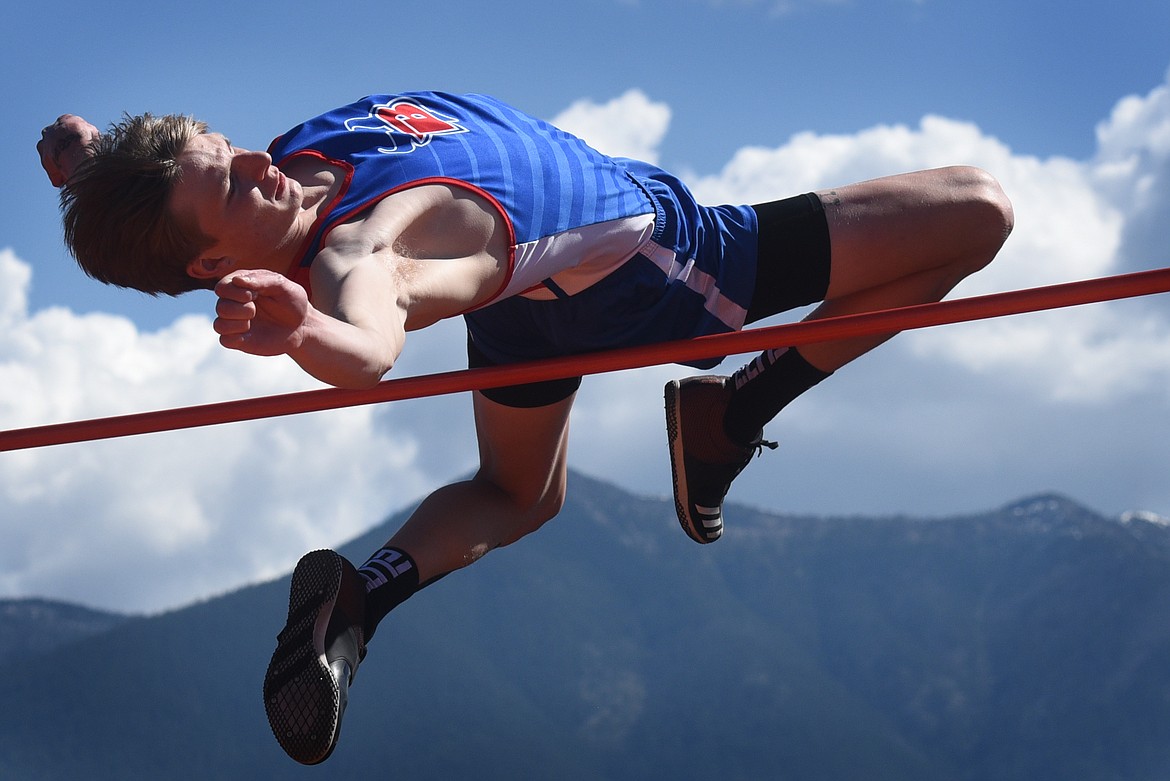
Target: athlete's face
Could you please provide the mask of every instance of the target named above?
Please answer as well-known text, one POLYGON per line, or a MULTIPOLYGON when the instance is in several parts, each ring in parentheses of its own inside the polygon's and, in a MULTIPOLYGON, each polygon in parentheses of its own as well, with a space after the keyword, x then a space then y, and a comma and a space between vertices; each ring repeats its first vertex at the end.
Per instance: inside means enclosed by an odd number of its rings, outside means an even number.
POLYGON ((274 166, 269 154, 236 148, 221 134, 201 134, 192 139, 177 158, 182 174, 171 194, 170 211, 183 224, 194 223, 214 244, 187 268, 193 277, 217 278, 235 269, 260 267, 269 268, 279 264, 290 248, 299 243, 295 230, 303 195, 298 181, 288 178, 274 166))

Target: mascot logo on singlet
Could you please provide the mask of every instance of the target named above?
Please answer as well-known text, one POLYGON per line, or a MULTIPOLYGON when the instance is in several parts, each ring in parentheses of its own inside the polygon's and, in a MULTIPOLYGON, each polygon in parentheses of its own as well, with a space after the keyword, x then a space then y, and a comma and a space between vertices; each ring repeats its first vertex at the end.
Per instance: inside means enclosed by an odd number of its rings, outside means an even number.
POLYGON ((376 105, 366 117, 348 119, 344 124, 348 131, 372 131, 383 132, 391 140, 387 146, 378 147, 378 151, 387 154, 405 154, 428 144, 437 136, 468 132, 466 128, 460 125, 454 117, 448 117, 409 100, 402 100, 391 103, 376 105))

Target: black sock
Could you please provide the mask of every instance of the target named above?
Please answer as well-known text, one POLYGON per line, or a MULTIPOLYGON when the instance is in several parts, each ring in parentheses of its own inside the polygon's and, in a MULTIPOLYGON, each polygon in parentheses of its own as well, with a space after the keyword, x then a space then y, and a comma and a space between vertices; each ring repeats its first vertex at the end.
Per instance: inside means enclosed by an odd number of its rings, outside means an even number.
POLYGON ((365 579, 366 597, 365 638, 367 642, 373 635, 379 622, 392 610, 422 588, 439 579, 435 578, 420 585, 418 571, 412 558, 401 549, 386 547, 376 552, 357 571, 365 579))
POLYGON ((732 378, 733 389, 724 418, 724 430, 733 442, 746 446, 752 444, 764 426, 792 401, 831 374, 818 369, 807 362, 795 348, 780 348, 765 351, 737 371, 732 378))

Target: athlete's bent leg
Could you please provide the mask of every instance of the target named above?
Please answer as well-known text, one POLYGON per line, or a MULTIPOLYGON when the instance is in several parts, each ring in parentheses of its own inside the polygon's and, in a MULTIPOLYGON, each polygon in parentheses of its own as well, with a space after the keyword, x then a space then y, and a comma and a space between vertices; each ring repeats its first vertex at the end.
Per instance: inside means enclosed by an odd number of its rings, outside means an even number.
MULTIPOLYGON (((823 207, 830 258, 824 301, 807 319, 811 320, 940 301, 964 278, 986 266, 994 258, 1013 227, 1012 206, 996 181, 987 173, 972 167, 954 167, 887 177, 816 193, 823 207)), ((792 349, 768 350, 735 374, 725 422, 729 436, 740 445, 748 445, 761 428, 793 400, 834 371, 892 337, 891 333, 833 342, 815 343, 792 349)), ((758 297, 767 300, 773 292, 760 290, 758 297)), ((761 256, 761 265, 775 261, 761 256)))
MULTIPOLYGON (((748 313, 752 321, 810 301, 810 290, 823 285, 823 302, 807 319, 818 319, 939 301, 964 278, 984 267, 995 257, 1013 227, 1012 206, 997 182, 987 173, 972 167, 955 167, 882 178, 757 207, 760 223, 760 254, 756 293, 748 313)), ((698 542, 714 542, 723 532, 722 502, 731 483, 764 442, 763 427, 789 403, 839 368, 892 337, 892 333, 766 351, 729 378, 698 378, 666 385, 667 424, 676 507, 682 527, 698 542)))
POLYGON ((426 582, 472 563, 492 549, 509 544, 535 530, 558 513, 563 501, 567 478, 567 449, 569 417, 574 395, 542 407, 509 407, 491 400, 477 391, 473 397, 481 467, 472 479, 436 490, 424 501, 386 545, 409 552, 418 570, 420 581, 426 582))
POLYGON ((472 479, 438 489, 423 501, 400 530, 359 569, 332 551, 318 551, 304 556, 293 575, 288 616, 266 675, 264 687, 265 706, 274 735, 289 755, 305 765, 323 762, 336 748, 350 685, 366 652, 366 644, 385 615, 416 592, 450 572, 470 564, 489 551, 520 539, 556 515, 563 501, 567 477, 566 451, 569 415, 574 396, 540 407, 514 408, 495 402, 476 392, 474 402, 481 467, 472 479))

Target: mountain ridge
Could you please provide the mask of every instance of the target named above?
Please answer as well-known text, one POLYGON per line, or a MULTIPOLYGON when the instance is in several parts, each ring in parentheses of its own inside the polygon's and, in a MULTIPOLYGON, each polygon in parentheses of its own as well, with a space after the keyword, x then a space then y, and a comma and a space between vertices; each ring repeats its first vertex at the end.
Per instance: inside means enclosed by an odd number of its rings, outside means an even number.
MULTIPOLYGON (((726 536, 714 546, 695 546, 679 531, 670 501, 636 495, 574 472, 562 517, 534 536, 438 583, 397 609, 379 631, 356 682, 340 746, 324 771, 298 767, 279 752, 264 722, 259 683, 286 608, 287 576, 157 616, 129 617, 103 632, 14 660, 0 669, 0 777, 9 778, 251 778, 344 775, 383 766, 416 778, 670 778, 1065 779, 1152 779, 1170 776, 1170 628, 1170 530, 1155 523, 1109 519, 1056 494, 1037 494, 992 511, 942 518, 785 516, 731 504, 726 536), (205 755, 208 765, 195 768, 189 757, 205 755)), ((356 560, 381 544, 408 509, 339 549, 356 560)))

